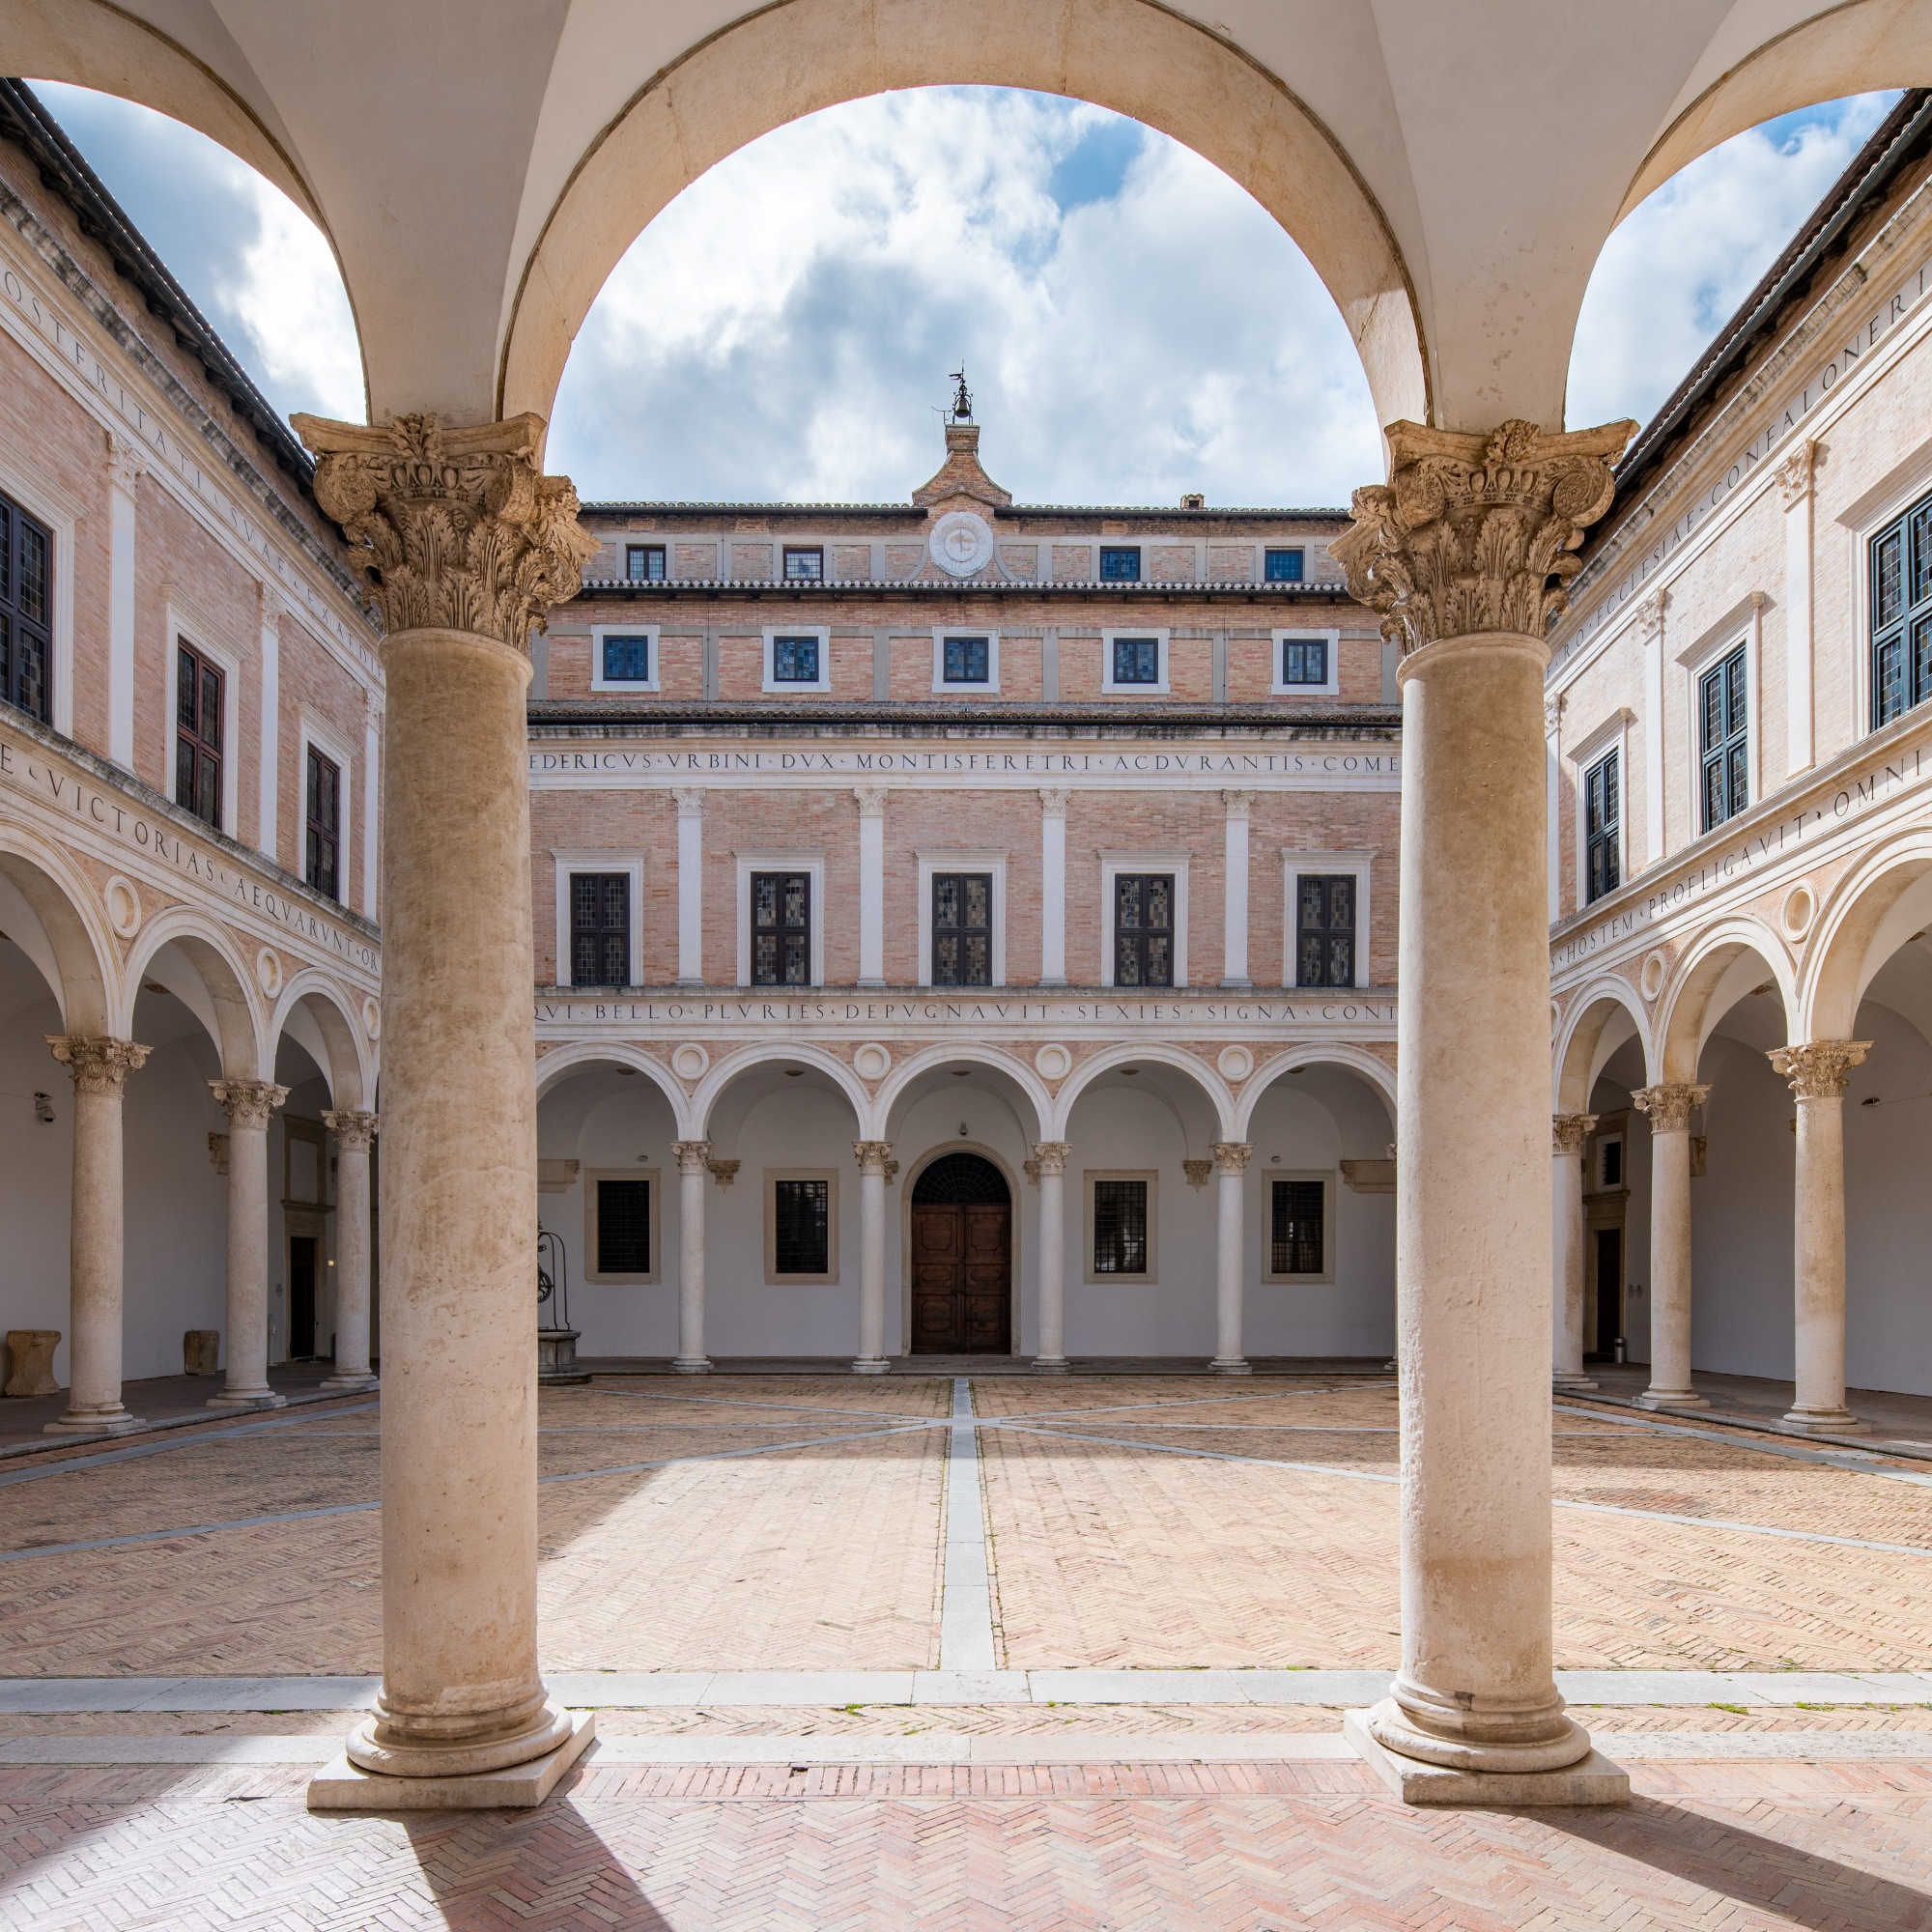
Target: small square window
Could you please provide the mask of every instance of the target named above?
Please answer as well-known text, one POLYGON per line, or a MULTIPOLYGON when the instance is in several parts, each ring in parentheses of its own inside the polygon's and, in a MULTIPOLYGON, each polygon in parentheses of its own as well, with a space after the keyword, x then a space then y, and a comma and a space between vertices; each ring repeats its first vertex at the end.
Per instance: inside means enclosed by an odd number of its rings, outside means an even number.
POLYGON ((773 640, 773 682, 780 684, 818 685, 821 681, 821 640, 815 636, 778 636, 773 640))
POLYGON ((1280 679, 1281 685, 1325 687, 1328 682, 1328 647, 1326 639, 1303 639, 1286 638, 1281 642, 1282 658, 1280 679))
POLYGON ((661 545, 628 545, 626 552, 626 577, 629 582, 663 582, 666 578, 666 548, 661 545))
POLYGON ((1264 581, 1270 582, 1301 582, 1304 578, 1304 551, 1299 548, 1270 549, 1264 552, 1264 581))
POLYGON ((1100 551, 1100 580, 1104 582, 1138 582, 1141 577, 1141 552, 1138 546, 1116 547, 1104 545, 1100 551))
POLYGON ((783 575, 786 582, 822 582, 824 575, 823 551, 821 547, 799 547, 785 546, 783 553, 783 575))
POLYGON ((943 640, 943 681, 948 684, 986 685, 990 676, 990 639, 984 636, 948 636, 943 640))
POLYGON ((603 658, 602 680, 605 684, 623 683, 649 683, 652 677, 649 635, 606 634, 602 639, 603 658))
POLYGON ((1112 641, 1112 683, 1117 686, 1158 686, 1160 682, 1160 639, 1156 637, 1115 637, 1112 641))

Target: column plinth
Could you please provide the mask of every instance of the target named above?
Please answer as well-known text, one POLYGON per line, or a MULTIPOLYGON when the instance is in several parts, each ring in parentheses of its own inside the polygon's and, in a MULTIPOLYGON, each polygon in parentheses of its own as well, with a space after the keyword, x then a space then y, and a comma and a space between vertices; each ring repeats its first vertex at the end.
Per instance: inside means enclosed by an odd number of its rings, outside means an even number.
POLYGON ((1243 1376, 1253 1373, 1243 1351, 1244 1301, 1244 1174, 1253 1151, 1251 1143, 1216 1142, 1209 1149, 1217 1173, 1217 1231, 1216 1274, 1217 1350, 1208 1367, 1214 1374, 1243 1376))
POLYGON ((1651 1337, 1651 1381, 1636 1403, 1646 1408, 1681 1410, 1708 1407, 1708 1402, 1694 1391, 1691 1378, 1691 1217, 1690 1188, 1690 1114, 1709 1097, 1709 1085, 1667 1083, 1633 1092, 1633 1103, 1649 1118, 1652 1129, 1651 1337))
POLYGON ((1071 1151, 1069 1142, 1043 1141, 1033 1144, 1033 1155, 1037 1165, 1039 1200, 1037 1349, 1032 1364, 1033 1373, 1058 1375, 1069 1372, 1064 1338, 1065 1229, 1064 1192, 1065 1164, 1071 1151))
POLYGON ((859 1350, 850 1367, 857 1375, 883 1375, 891 1366, 884 1350, 885 1312, 886 1233, 885 1196, 888 1167, 892 1160, 892 1144, 884 1141, 855 1141, 853 1150, 860 1168, 861 1244, 859 1350))
POLYGON ((324 1112, 324 1121, 337 1138, 337 1247, 334 1372, 321 1386, 330 1391, 356 1392, 379 1386, 370 1362, 371 1316, 371 1198, 370 1176, 371 1146, 380 1123, 376 1113, 348 1109, 324 1112))
POLYGON ((712 1366, 705 1350, 706 1237, 705 1183, 712 1145, 707 1141, 678 1141, 671 1148, 678 1166, 680 1219, 679 1325, 678 1350, 672 1365, 675 1372, 684 1375, 708 1374, 712 1366))
POLYGON ((1594 1114, 1552 1115, 1552 1200, 1555 1223, 1553 1293, 1552 1385, 1557 1391, 1589 1392, 1599 1387, 1585 1373, 1585 1275, 1582 1155, 1586 1140, 1598 1122, 1594 1114))
POLYGON ((225 1381, 223 1390, 205 1405, 215 1409, 242 1410, 282 1406, 286 1402, 268 1382, 269 1312, 268 1303, 268 1131, 272 1113, 284 1103, 290 1090, 266 1080, 225 1079, 207 1083, 229 1120, 229 1166, 227 1206, 225 1381))

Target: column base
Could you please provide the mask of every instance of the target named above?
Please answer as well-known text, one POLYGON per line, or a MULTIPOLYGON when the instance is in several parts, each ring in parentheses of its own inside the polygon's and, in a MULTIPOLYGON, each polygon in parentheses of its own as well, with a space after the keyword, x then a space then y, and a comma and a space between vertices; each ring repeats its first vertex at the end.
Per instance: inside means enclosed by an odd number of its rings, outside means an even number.
POLYGON ((1400 1800, 1413 1805, 1462 1806, 1627 1805, 1631 1797, 1628 1774, 1594 1747, 1577 1764, 1551 1771, 1512 1772, 1467 1771, 1408 1758, 1384 1747, 1370 1731, 1365 1711, 1347 1712, 1343 1730, 1348 1741, 1400 1800))
POLYGON ((569 1712, 570 1729, 561 1742, 538 1759, 499 1770, 452 1776, 412 1776, 365 1771, 340 1754, 311 1778, 305 1798, 310 1811, 389 1812, 534 1807, 542 1803, 595 1739, 596 1712, 569 1712))
POLYGON ((1037 1375, 1063 1376, 1070 1373, 1070 1364, 1067 1358, 1063 1356, 1036 1356, 1030 1366, 1030 1372, 1037 1375))
POLYGON ((1209 1373, 1226 1376, 1247 1376, 1253 1373, 1251 1366, 1244 1357, 1217 1357, 1208 1362, 1209 1373))
POLYGON ((1600 1384, 1581 1374, 1559 1372, 1552 1375, 1552 1388, 1559 1392, 1589 1392, 1599 1390, 1600 1384))
POLYGON ((891 1363, 885 1356, 870 1357, 860 1356, 851 1362, 851 1374, 863 1376, 881 1376, 889 1373, 891 1363))
POLYGON ((77 1413, 70 1411, 43 1426, 43 1433, 52 1435, 124 1435, 147 1426, 143 1420, 135 1417, 124 1408, 106 1413, 77 1413))
POLYGON ((712 1364, 708 1356, 680 1356, 673 1359, 671 1366, 674 1373, 687 1376, 707 1375, 712 1372, 712 1364))
POLYGON ((1828 1409, 1813 1407, 1794 1407, 1781 1418, 1786 1426, 1813 1433, 1834 1435, 1852 1433, 1868 1433, 1869 1426, 1846 1408, 1828 1409))
POLYGON ((372 1372, 335 1375, 325 1380, 320 1386, 324 1390, 333 1392, 365 1392, 377 1390, 380 1385, 379 1376, 372 1372))
POLYGON ((238 1411, 277 1408, 286 1405, 286 1398, 270 1389, 256 1392, 241 1391, 223 1393, 206 1401, 204 1406, 213 1409, 238 1411))
POLYGON ((1636 1406, 1652 1410, 1698 1410, 1710 1407, 1708 1400, 1688 1389, 1679 1391, 1649 1388, 1634 1399, 1636 1406))

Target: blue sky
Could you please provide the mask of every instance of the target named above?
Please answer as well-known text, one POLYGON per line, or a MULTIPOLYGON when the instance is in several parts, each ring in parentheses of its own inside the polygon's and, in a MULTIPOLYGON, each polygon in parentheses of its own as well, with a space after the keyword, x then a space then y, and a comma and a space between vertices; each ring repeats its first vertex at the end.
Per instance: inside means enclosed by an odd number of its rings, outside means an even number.
MULTIPOLYGON (((555 403, 548 460, 589 498, 901 499, 936 467, 947 372, 964 363, 975 391, 987 468, 1023 501, 1167 503, 1195 489, 1220 504, 1340 504, 1380 466, 1370 397, 1339 316, 1298 250, 1246 193, 1186 148, 1088 103, 997 89, 923 89, 851 102, 782 128, 719 164, 669 206, 629 250, 583 325, 555 403)), ((1865 97, 1805 111, 1735 138, 1662 187, 1611 238, 1596 270, 1579 327, 1569 398, 1573 425, 1652 413, 1896 98, 1865 97)), ((350 312, 326 242, 281 194, 201 136, 144 109, 71 88, 36 83, 53 113, 278 408, 360 418, 364 401, 350 312)))

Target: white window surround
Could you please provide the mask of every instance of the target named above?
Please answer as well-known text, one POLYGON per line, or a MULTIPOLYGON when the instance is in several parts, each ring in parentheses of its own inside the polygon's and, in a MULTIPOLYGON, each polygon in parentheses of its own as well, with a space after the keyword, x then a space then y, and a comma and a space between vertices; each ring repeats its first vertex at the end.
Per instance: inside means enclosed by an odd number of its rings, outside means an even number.
POLYGON ((1703 837, 1707 829, 1702 824, 1702 717, 1699 689, 1702 677, 1742 643, 1746 651, 1747 718, 1749 807, 1755 807, 1764 797, 1762 763, 1763 722, 1760 703, 1761 614, 1762 593, 1755 593, 1676 656, 1684 677, 1691 806, 1689 817, 1693 838, 1703 837))
POLYGON ((11 441, 0 437, 0 489, 51 532, 54 553, 49 589, 53 602, 50 635, 53 661, 49 668, 49 704, 52 729, 66 736, 73 736, 73 620, 75 597, 75 528, 87 512, 86 506, 43 478, 36 465, 11 441))
POLYGON ((1354 985, 1359 988, 1370 985, 1368 963, 1373 853, 1367 850, 1319 851, 1285 847, 1280 849, 1284 867, 1284 984, 1291 988, 1296 983, 1298 882, 1303 874, 1329 876, 1350 874, 1355 881, 1354 985))
MULTIPOLYGON (((1871 678, 1872 630, 1870 595, 1870 540, 1880 529, 1900 518, 1932 488, 1932 440, 1927 440, 1877 485, 1841 512, 1836 522, 1848 534, 1852 547, 1849 573, 1855 642, 1848 683, 1853 709, 1847 742, 1852 744, 1873 733, 1871 678)), ((1828 623, 1814 608, 1814 637, 1822 642, 1829 634, 1828 623)), ((1823 557, 1813 555, 1813 590, 1826 576, 1823 557)), ((1822 720, 1813 724, 1822 743, 1822 720)))
POLYGON ((1591 902, 1586 897, 1588 882, 1587 773, 1608 753, 1616 750, 1619 759, 1619 797, 1618 846, 1619 889, 1633 876, 1629 859, 1631 823, 1629 736, 1636 715, 1624 706, 1562 754, 1574 766, 1575 809, 1575 856, 1578 911, 1591 902))
POLYGON ((1168 695, 1170 674, 1169 630, 1165 627, 1122 625, 1102 629, 1102 695, 1140 696, 1168 695), (1152 637, 1157 640, 1158 679, 1153 683, 1116 683, 1114 679, 1114 644, 1117 638, 1142 638, 1152 637))
MULTIPOLYGON (((923 987, 932 987, 932 880, 935 873, 979 872, 991 874, 991 987, 998 988, 1006 986, 1006 854, 1005 850, 923 851, 917 852, 919 903, 919 960, 915 983, 923 987)), ((945 989, 971 992, 971 988, 945 989)))
MULTIPOLYGON (((1099 851, 1100 878, 1101 985, 1111 988, 1116 985, 1114 952, 1115 909, 1115 877, 1122 873, 1171 873, 1175 878, 1174 991, 1188 985, 1188 899, 1187 879, 1190 854, 1184 851, 1099 851)), ((1162 992, 1169 988, 1134 988, 1138 991, 1162 992)))
MULTIPOLYGON (((752 924, 751 881, 754 871, 805 871, 810 875, 811 893, 810 944, 811 972, 807 983, 815 988, 824 984, 824 897, 825 859, 823 852, 773 851, 734 853, 736 870, 737 928, 736 962, 738 987, 751 987, 752 924)), ((761 994, 783 995, 787 987, 757 988, 761 994)))
POLYGON ((165 692, 164 789, 167 797, 178 804, 176 789, 180 645, 184 643, 222 670, 222 792, 220 832, 240 841, 239 810, 242 748, 239 736, 241 668, 244 655, 238 645, 172 589, 166 599, 167 662, 163 687, 165 692))
POLYGON ((830 663, 830 627, 805 624, 769 626, 763 628, 763 691, 768 694, 829 693, 831 689, 830 663), (793 638, 812 637, 817 639, 819 677, 815 682, 775 681, 775 642, 779 637, 793 638))
POLYGON ((766 1168, 763 1174, 763 1279, 770 1286, 810 1285, 838 1285, 839 1277, 839 1175, 836 1169, 766 1168), (776 1183, 781 1180, 824 1180, 827 1184, 827 1271, 820 1273, 778 1273, 776 1266, 776 1183))
POLYGON ((629 1169, 588 1169, 583 1171, 583 1280, 588 1283, 614 1285, 655 1285, 660 1279, 663 1191, 658 1168, 637 1167, 629 1169), (646 1273, 602 1272, 597 1267, 598 1246, 599 1182, 606 1181, 645 1181, 649 1188, 649 1267, 646 1273))
POLYGON ((1270 1166, 1264 1170, 1264 1182, 1288 1181, 1320 1181, 1322 1185, 1322 1269, 1316 1272, 1277 1272, 1272 1268, 1273 1198, 1271 1185, 1264 1185, 1262 1191, 1261 1253, 1263 1262, 1262 1281, 1278 1285, 1331 1285, 1336 1277, 1336 1243, 1337 1239, 1335 1170, 1276 1169, 1270 1166))
POLYGON ((1289 628, 1272 631, 1271 696, 1339 696, 1339 629, 1289 628), (1287 683, 1283 681, 1284 643, 1291 641, 1319 640, 1326 642, 1326 680, 1320 684, 1287 683))
POLYGON ((642 857, 620 850, 554 849, 555 912, 556 985, 572 985, 571 955, 570 879, 577 873, 624 873, 629 876, 630 934, 629 984, 641 983, 641 913, 643 897, 644 865, 642 857))
POLYGON ((661 689, 660 626, 653 624, 626 625, 610 624, 591 626, 591 691, 596 692, 655 694, 661 689), (604 644, 607 637, 647 639, 647 660, 650 675, 643 680, 607 679, 604 673, 605 659, 604 644))
POLYGON ((958 625, 933 628, 932 690, 935 695, 963 692, 998 693, 1000 689, 999 657, 1000 633, 996 630, 958 625), (944 641, 948 637, 964 638, 986 638, 988 678, 983 682, 947 681, 944 676, 944 641))
POLYGON ((1158 1194, 1159 1175, 1157 1170, 1083 1170, 1083 1277, 1087 1283, 1104 1286, 1113 1285, 1157 1286, 1159 1263, 1158 1225, 1158 1194), (1147 1215, 1146 1241, 1149 1265, 1144 1273, 1101 1272, 1095 1271, 1094 1185, 1097 1181, 1145 1181, 1147 1215))
POLYGON ((352 740, 316 715, 305 702, 298 705, 298 751, 296 817, 297 840, 295 873, 306 881, 307 844, 307 757, 312 745, 338 768, 338 901, 346 907, 351 904, 350 868, 354 818, 353 792, 355 761, 350 749, 352 740))

